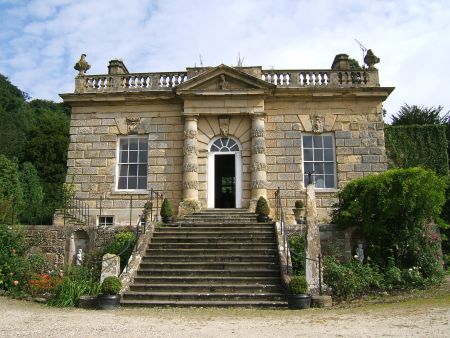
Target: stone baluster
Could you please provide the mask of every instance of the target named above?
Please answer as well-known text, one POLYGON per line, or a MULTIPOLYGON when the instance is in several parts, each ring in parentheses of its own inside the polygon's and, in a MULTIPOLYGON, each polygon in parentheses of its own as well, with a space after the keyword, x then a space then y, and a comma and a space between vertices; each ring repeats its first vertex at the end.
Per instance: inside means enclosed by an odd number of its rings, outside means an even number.
POLYGON ((266 158, 265 133, 265 123, 263 114, 256 114, 252 116, 252 162, 251 166, 252 174, 252 183, 251 202, 250 209, 254 208, 259 197, 262 196, 267 199, 267 176, 266 172, 267 168, 266 158))
POLYGON ((198 200, 198 161, 197 132, 197 116, 185 116, 184 136, 185 135, 184 143, 183 182, 183 200, 198 200))

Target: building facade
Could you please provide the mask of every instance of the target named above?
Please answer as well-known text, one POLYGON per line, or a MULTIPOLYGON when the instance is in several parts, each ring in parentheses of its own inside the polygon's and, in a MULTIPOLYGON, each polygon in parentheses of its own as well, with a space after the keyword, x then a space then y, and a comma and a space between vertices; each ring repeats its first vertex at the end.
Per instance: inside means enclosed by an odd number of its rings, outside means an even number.
POLYGON ((273 207, 275 190, 280 187, 289 222, 294 223, 292 210, 295 200, 304 200, 306 180, 310 171, 315 182, 320 221, 326 222, 337 191, 350 180, 386 170, 387 166, 384 142, 382 103, 394 88, 380 86, 374 60, 364 69, 351 69, 347 54, 335 56, 331 69, 321 70, 265 70, 260 67, 230 67, 222 64, 216 67, 188 68, 182 72, 152 73, 129 73, 122 60, 111 60, 106 75, 86 75, 88 66, 84 58, 75 66, 81 73, 75 78, 75 92, 60 95, 72 108, 67 182, 74 181, 77 196, 90 206, 90 223, 102 226, 135 224, 152 189, 164 193, 181 215, 198 208, 238 208, 253 209, 258 198, 263 195, 273 207))

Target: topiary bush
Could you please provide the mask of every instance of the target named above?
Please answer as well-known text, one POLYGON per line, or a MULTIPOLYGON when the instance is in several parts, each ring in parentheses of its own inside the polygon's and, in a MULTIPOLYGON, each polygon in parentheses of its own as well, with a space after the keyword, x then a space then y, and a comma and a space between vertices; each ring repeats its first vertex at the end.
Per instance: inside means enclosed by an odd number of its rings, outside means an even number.
POLYGON ((366 257, 370 257, 374 263, 383 269, 389 266, 391 261, 401 269, 407 269, 418 266, 424 278, 439 280, 442 275, 442 267, 439 263, 440 258, 439 251, 440 239, 436 236, 436 232, 430 231, 428 224, 438 219, 445 199, 444 193, 446 186, 445 180, 437 176, 433 171, 420 168, 390 170, 381 174, 362 178, 351 182, 338 194, 339 202, 335 207, 332 217, 333 222, 339 226, 344 227, 356 226, 361 228, 368 243, 366 257))
POLYGON ((308 290, 308 284, 305 276, 301 275, 294 275, 289 283, 289 293, 292 294, 306 294, 308 290))
POLYGON ((268 216, 270 213, 270 208, 269 208, 267 200, 262 196, 258 199, 256 206, 255 213, 259 215, 266 216, 268 216))
POLYGON ((163 218, 173 217, 173 211, 172 206, 170 202, 167 198, 164 198, 161 208, 160 212, 160 216, 163 218))
POLYGON ((119 293, 122 287, 122 284, 119 278, 114 276, 108 276, 110 277, 106 277, 101 285, 100 292, 104 295, 115 295, 119 293))
POLYGON ((296 200, 295 203, 295 208, 298 209, 302 209, 304 206, 304 202, 301 200, 296 200))

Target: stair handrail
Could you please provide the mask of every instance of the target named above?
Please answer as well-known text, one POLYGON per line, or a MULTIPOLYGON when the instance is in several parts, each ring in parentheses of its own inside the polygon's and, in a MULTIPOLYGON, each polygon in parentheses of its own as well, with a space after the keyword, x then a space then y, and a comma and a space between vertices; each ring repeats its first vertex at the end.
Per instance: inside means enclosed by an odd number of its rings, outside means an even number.
POLYGON ((279 186, 275 192, 275 220, 279 222, 280 226, 281 236, 283 240, 283 249, 284 255, 283 255, 285 259, 284 264, 285 273, 292 276, 293 272, 291 261, 291 251, 289 243, 288 236, 286 228, 285 216, 281 200, 281 190, 279 186))

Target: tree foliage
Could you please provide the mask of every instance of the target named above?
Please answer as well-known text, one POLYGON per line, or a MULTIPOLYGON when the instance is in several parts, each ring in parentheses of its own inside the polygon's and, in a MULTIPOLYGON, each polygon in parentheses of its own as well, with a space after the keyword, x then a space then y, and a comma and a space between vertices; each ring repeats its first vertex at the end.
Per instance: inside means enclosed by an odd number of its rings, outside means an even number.
POLYGON ((418 166, 434 170, 439 175, 448 175, 448 158, 446 132, 446 127, 441 125, 400 125, 398 126, 386 126, 385 131, 386 148, 388 156, 392 162, 392 165, 397 168, 406 168, 418 166))
POLYGON ((443 110, 443 106, 433 107, 427 107, 414 105, 410 106, 408 104, 404 104, 400 109, 398 113, 392 117, 392 125, 398 126, 399 125, 408 125, 441 124, 445 124, 448 119, 449 111, 442 117, 441 114, 443 110))
MULTIPOLYGON (((22 222, 36 222, 51 223, 54 210, 62 204, 62 185, 65 181, 67 152, 69 141, 69 128, 70 108, 64 104, 43 100, 36 100, 28 101, 28 96, 9 82, 7 78, 0 74, 0 126, 0 154, 11 160, 16 160, 19 167, 23 167, 25 162, 30 162, 37 171, 43 191, 43 202, 41 207, 34 209, 36 213, 32 218, 30 214, 21 218, 22 222)), ((28 201, 33 200, 36 196, 24 197, 28 201)), ((30 208, 23 208, 24 212, 29 212, 30 208)))
POLYGON ((17 215, 20 212, 23 205, 23 194, 20 180, 20 176, 18 166, 16 162, 10 160, 3 155, 0 155, 0 223, 8 222, 9 223, 14 223, 17 215))
POLYGON ((30 224, 38 222, 39 223, 38 217, 39 217, 42 206, 44 195, 37 171, 34 167, 30 162, 25 162, 21 171, 21 185, 23 193, 23 197, 24 207, 20 218, 22 223, 30 224))

